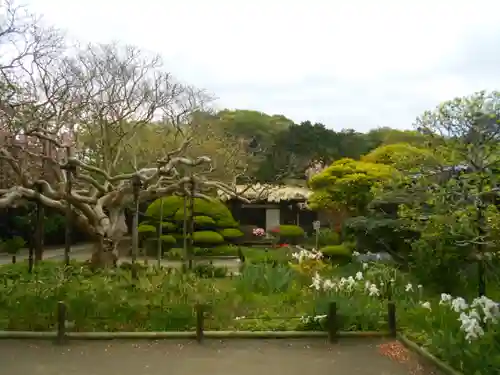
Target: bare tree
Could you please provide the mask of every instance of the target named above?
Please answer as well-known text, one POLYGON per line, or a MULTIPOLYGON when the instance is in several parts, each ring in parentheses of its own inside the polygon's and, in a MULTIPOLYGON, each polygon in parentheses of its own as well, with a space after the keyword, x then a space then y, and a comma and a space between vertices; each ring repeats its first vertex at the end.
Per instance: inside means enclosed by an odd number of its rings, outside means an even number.
POLYGON ((174 129, 189 121, 189 106, 193 105, 191 115, 200 108, 198 99, 193 97, 193 89, 180 84, 162 70, 158 57, 147 58, 133 47, 120 48, 116 45, 88 46, 75 56, 47 64, 36 64, 36 71, 28 75, 30 79, 23 82, 23 94, 25 99, 21 105, 11 105, 11 110, 4 111, 2 121, 8 125, 9 133, 0 146, 0 158, 7 162, 16 178, 14 186, 0 191, 0 207, 5 207, 26 199, 36 200, 45 205, 64 212, 71 206, 75 222, 95 239, 96 248, 92 258, 96 265, 109 264, 119 240, 126 230, 124 211, 134 200, 137 184, 141 185, 138 200, 148 200, 178 191, 188 194, 187 184, 194 180, 197 186, 222 190, 232 195, 234 190, 227 184, 210 180, 203 174, 184 175, 181 169, 205 166, 212 171, 211 159, 207 156, 185 157, 193 139, 188 137, 175 149, 164 150, 153 165, 145 166, 137 157, 138 134, 152 123, 154 118, 167 112, 176 119, 174 129), (69 176, 74 181, 70 193, 66 189, 69 176), (177 108, 181 116, 174 116, 177 108))

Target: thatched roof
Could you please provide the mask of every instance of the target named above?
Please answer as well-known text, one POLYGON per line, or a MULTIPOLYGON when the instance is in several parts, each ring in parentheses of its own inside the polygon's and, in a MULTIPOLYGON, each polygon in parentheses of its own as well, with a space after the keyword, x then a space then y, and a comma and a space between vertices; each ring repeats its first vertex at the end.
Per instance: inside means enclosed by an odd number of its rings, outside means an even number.
MULTIPOLYGON (((284 185, 255 184, 255 185, 249 187, 246 185, 240 185, 236 186, 236 192, 244 198, 251 200, 255 200, 271 202, 290 201, 288 200, 306 201, 312 192, 308 189, 303 187, 284 185)), ((219 198, 223 201, 230 200, 232 197, 228 194, 220 190, 217 193, 219 198)))

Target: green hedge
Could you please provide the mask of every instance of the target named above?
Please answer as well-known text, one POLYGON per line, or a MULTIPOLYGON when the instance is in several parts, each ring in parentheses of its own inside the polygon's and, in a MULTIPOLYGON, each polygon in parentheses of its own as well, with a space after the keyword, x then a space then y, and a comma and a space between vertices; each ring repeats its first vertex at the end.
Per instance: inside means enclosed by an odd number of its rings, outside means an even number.
MULTIPOLYGON (((227 227, 237 227, 238 223, 234 219, 229 209, 220 200, 208 198, 210 199, 194 198, 194 212, 195 216, 206 216, 212 218, 218 227, 222 228, 227 227)), ((184 198, 179 196, 169 196, 171 197, 161 198, 156 200, 150 204, 146 211, 146 216, 158 219, 160 218, 161 204, 163 200, 163 219, 168 221, 171 220, 176 219, 181 222, 184 218, 184 198)))
POLYGON ((303 229, 299 226, 295 225, 280 225, 278 228, 277 233, 280 237, 285 238, 297 238, 304 237, 305 233, 303 229))
POLYGON ((325 258, 330 260, 333 262, 341 264, 348 263, 352 261, 352 249, 351 244, 343 243, 339 245, 334 245, 322 247, 320 250, 323 254, 325 258))
POLYGON ((234 228, 227 228, 225 229, 219 231, 219 232, 226 240, 233 241, 244 236, 244 234, 241 230, 234 228))
POLYGON ((216 245, 224 243, 224 239, 222 235, 216 232, 212 231, 198 231, 193 233, 193 243, 197 244, 198 245, 216 245))
POLYGON ((193 218, 195 226, 202 228, 209 228, 217 226, 215 220, 208 216, 203 216, 199 215, 201 216, 196 216, 193 218))

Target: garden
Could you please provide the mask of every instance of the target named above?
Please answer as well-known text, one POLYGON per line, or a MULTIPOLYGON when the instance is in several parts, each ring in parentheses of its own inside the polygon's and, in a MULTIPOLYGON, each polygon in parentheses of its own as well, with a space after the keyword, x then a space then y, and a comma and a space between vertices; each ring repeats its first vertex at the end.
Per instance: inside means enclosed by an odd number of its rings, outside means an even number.
POLYGON ((392 335, 409 346, 422 348, 463 375, 494 375, 500 367, 500 179, 500 93, 484 91, 447 101, 417 117, 414 131, 382 128, 363 133, 351 129, 339 131, 308 121, 297 124, 282 115, 271 115, 251 110, 218 110, 213 96, 174 77, 156 57, 127 46, 65 43, 63 34, 24 14, 13 2, 4 0, 5 16, 0 18, 0 46, 14 53, 12 61, 0 66, 0 253, 0 337, 12 335, 67 338, 102 333, 182 333, 192 336, 252 333, 323 337, 392 335), (255 185, 289 192, 264 200, 255 185), (66 247, 50 260, 43 255, 50 245, 66 247), (92 249, 76 254, 70 247, 80 241, 92 249), (287 187, 299 188, 303 193, 298 201, 287 187), (248 188, 256 191, 254 198, 244 196, 248 188), (224 195, 239 204, 219 200, 224 195))

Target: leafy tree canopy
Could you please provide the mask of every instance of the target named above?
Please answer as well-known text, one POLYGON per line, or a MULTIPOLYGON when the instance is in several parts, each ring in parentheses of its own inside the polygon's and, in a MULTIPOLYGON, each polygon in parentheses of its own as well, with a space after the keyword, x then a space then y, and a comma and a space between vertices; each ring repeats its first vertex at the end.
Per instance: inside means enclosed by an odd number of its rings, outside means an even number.
POLYGON ((346 210, 352 213, 357 213, 364 212, 368 204, 373 198, 373 189, 379 185, 389 183, 400 176, 398 171, 390 165, 371 163, 363 161, 356 161, 352 159, 344 158, 333 163, 322 172, 312 177, 310 181, 310 186, 313 191, 313 193, 309 200, 309 204, 312 209, 323 209, 346 210))

